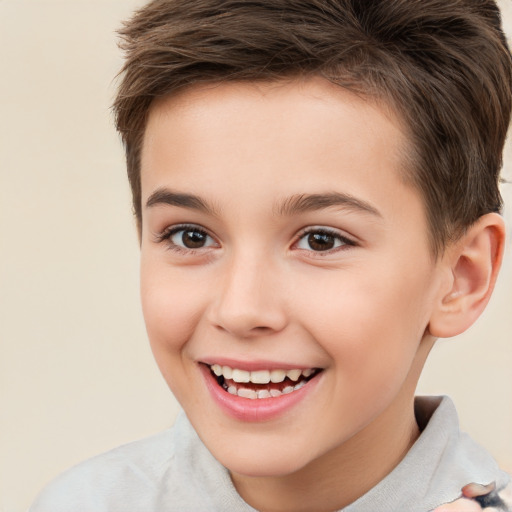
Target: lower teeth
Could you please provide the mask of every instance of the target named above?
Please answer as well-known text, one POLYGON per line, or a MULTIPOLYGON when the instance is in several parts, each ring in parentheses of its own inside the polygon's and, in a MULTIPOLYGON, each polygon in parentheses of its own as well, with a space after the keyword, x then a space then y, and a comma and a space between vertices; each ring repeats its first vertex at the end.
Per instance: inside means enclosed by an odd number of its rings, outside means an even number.
POLYGON ((223 387, 230 394, 245 398, 252 399, 256 399, 273 398, 278 397, 282 395, 291 393, 303 387, 306 383, 306 381, 301 381, 294 386, 287 386, 281 391, 277 389, 262 389, 257 391, 253 389, 245 388, 238 388, 232 385, 228 387, 224 382, 223 387))

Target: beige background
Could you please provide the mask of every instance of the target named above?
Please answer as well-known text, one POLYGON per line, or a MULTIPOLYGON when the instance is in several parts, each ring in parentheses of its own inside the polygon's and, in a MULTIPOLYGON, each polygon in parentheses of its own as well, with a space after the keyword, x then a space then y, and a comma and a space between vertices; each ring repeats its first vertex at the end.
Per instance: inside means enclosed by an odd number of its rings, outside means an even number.
MULTIPOLYGON (((59 472, 82 459, 171 425, 177 406, 156 369, 147 343, 138 302, 138 253, 122 154, 108 109, 114 93, 113 77, 121 65, 113 31, 141 0, 0 0, 0 351, 0 512, 24 512, 38 490, 59 472)), ((489 448, 503 465, 512 470, 512 254, 510 241, 501 280, 491 306, 470 332, 456 340, 443 340, 435 349, 419 388, 421 393, 448 393, 455 398, 464 427, 489 448)), ((510 237, 512 201, 511 184, 504 187, 510 237)), ((503 0, 508 33, 512 32, 512 9, 508 0, 503 0)), ((506 165, 512 165, 511 150, 506 165)))

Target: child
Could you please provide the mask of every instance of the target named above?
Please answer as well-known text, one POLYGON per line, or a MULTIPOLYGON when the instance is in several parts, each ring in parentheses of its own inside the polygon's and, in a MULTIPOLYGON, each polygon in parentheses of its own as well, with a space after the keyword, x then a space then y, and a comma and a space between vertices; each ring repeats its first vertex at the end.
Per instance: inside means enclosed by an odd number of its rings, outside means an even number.
POLYGON ((158 367, 185 411, 172 430, 94 458, 65 473, 44 491, 30 511, 126 511, 403 511, 507 509, 509 478, 483 449, 459 431, 455 409, 448 398, 414 398, 414 390, 429 352, 437 338, 454 336, 466 330, 485 308, 494 286, 503 252, 504 230, 498 186, 501 156, 511 109, 511 61, 495 3, 490 0, 250 0, 155 0, 140 10, 122 31, 127 58, 115 107, 117 125, 124 142, 141 247, 141 295, 147 330, 158 367))

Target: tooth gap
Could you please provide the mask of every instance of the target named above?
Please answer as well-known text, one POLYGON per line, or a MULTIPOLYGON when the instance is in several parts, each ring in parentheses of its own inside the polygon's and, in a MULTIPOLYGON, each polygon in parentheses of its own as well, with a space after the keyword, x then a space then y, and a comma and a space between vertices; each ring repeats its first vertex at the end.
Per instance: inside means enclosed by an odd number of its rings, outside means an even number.
POLYGON ((298 379, 294 381, 287 376, 285 379, 286 382, 290 382, 295 385, 296 385, 303 381, 307 382, 317 375, 321 370, 317 369, 314 369, 312 374, 311 375, 307 377, 301 374, 298 379))
POLYGON ((322 371, 321 369, 313 369, 313 373, 308 377, 304 377, 304 378, 306 381, 306 382, 310 380, 316 376, 316 375, 322 371))

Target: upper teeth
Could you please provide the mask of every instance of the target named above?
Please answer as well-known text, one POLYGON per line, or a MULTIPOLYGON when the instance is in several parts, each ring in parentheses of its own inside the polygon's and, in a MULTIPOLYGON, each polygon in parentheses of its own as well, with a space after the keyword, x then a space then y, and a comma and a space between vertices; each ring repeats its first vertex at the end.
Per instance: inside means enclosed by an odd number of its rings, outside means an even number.
POLYGON ((270 382, 276 383, 283 382, 286 377, 293 381, 297 381, 301 375, 308 377, 312 375, 314 371, 312 368, 304 369, 280 370, 282 369, 248 371, 215 364, 211 366, 211 368, 216 376, 222 376, 226 379, 230 379, 238 383, 246 383, 251 382, 255 384, 267 384, 270 382))

